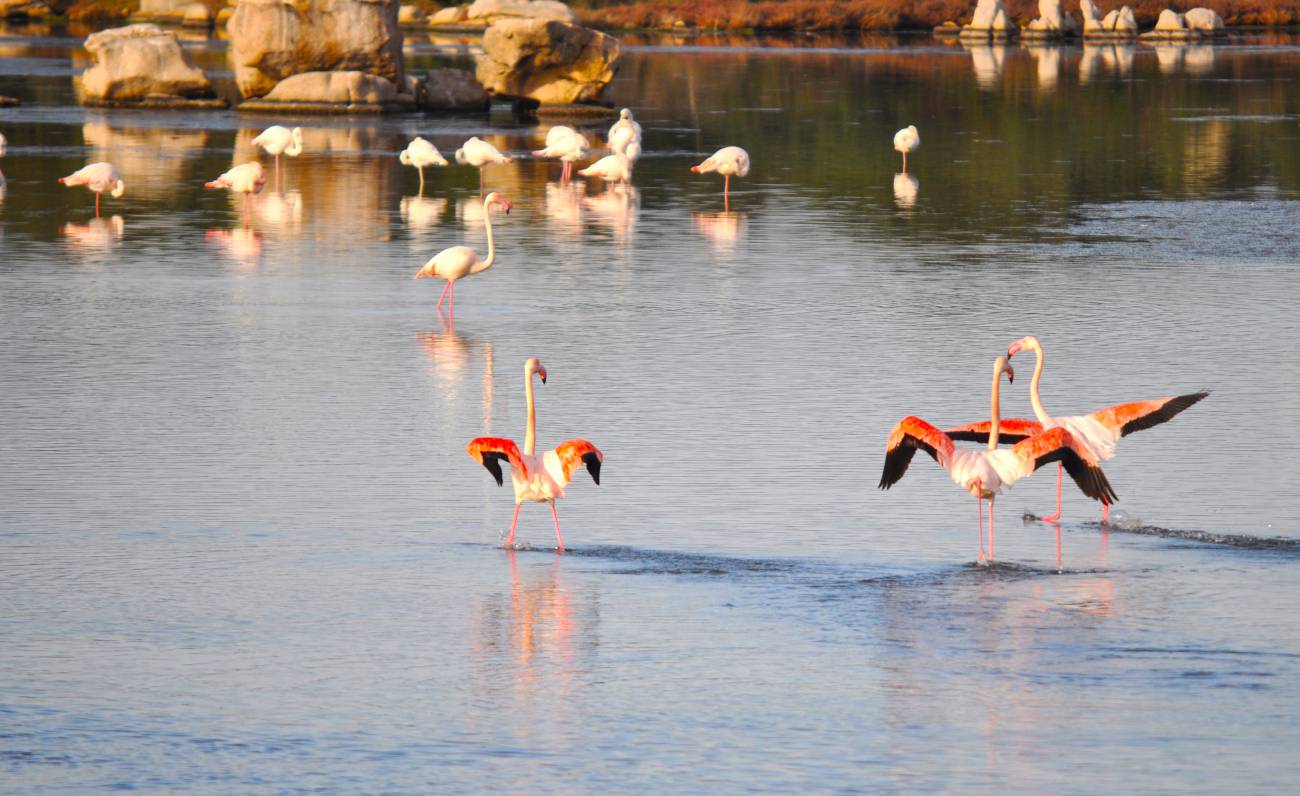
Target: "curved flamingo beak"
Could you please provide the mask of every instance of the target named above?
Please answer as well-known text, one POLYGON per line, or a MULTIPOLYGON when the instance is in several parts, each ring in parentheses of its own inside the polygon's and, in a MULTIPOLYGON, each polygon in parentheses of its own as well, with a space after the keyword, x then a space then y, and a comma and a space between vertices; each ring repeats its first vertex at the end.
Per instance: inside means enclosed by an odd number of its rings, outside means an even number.
MULTIPOLYGON (((509 201, 503 198, 499 198, 499 203, 507 215, 509 214, 512 206, 509 201)), ((543 380, 544 383, 544 377, 543 380)))
POLYGON ((693 173, 700 173, 699 171, 699 167, 697 166, 692 166, 689 170, 693 173))
POLYGON ((545 368, 540 365, 537 371, 542 383, 545 384, 547 380, 547 373, 545 368))
POLYGON ((1022 341, 1016 341, 1009 345, 1007 351, 1008 360, 1017 353, 1023 350, 1022 341))
POLYGON ((1014 383, 1015 374, 1014 370, 1009 363, 1005 366, 1004 371, 1008 379, 1008 383, 1014 383))
POLYGON ((58 178, 57 181, 60 184, 65 184, 65 179, 63 178, 58 178))

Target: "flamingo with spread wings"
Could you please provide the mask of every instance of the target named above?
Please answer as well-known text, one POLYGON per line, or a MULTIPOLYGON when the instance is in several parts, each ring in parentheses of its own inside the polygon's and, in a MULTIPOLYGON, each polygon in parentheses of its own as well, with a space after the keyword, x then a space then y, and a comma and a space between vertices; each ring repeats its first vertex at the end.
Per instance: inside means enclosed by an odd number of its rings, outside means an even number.
POLYGON ((980 528, 980 561, 984 562, 983 500, 990 501, 988 559, 992 560, 994 552, 994 500, 1001 491, 1050 462, 1060 462, 1086 495, 1107 504, 1117 499, 1094 454, 1064 428, 1056 428, 1025 438, 1010 448, 998 449, 1000 426, 999 383, 1004 372, 1012 383, 1015 375, 1004 356, 995 359, 991 399, 991 417, 986 450, 957 450, 951 436, 916 416, 906 417, 894 427, 888 439, 885 462, 879 488, 888 489, 903 477, 916 451, 923 450, 950 474, 953 481, 979 500, 980 528))
MULTIPOLYGON (((1043 347, 1036 337, 1028 336, 1009 344, 1007 359, 1022 351, 1036 352, 1037 360, 1030 387, 1030 400, 1037 421, 1014 419, 1002 421, 1002 434, 1012 441, 1058 427, 1066 429, 1099 460, 1107 460, 1113 457, 1118 439, 1168 421, 1209 395, 1208 391, 1115 405, 1100 409, 1087 415, 1054 417, 1045 412, 1040 395, 1040 383, 1044 365, 1043 347)), ((986 441, 988 437, 990 422, 983 421, 948 430, 949 436, 956 440, 986 441)), ((1048 522, 1060 521, 1062 474, 1058 467, 1056 512, 1042 519, 1048 522)), ((1103 503, 1103 522, 1108 520, 1110 504, 1103 503)))
POLYGON ((502 462, 508 464, 515 493, 516 505, 509 534, 504 544, 507 549, 514 545, 520 508, 525 501, 549 503, 553 514, 558 552, 565 549, 555 505, 556 500, 565 496, 565 490, 579 466, 585 466, 595 483, 599 485, 603 453, 592 443, 583 439, 571 439, 540 455, 535 453, 535 408, 532 378, 535 373, 545 385, 547 378, 546 369, 535 356, 524 362, 527 415, 524 446, 522 453, 515 442, 507 438, 485 437, 475 438, 468 443, 467 452, 490 472, 499 485, 503 484, 502 462))

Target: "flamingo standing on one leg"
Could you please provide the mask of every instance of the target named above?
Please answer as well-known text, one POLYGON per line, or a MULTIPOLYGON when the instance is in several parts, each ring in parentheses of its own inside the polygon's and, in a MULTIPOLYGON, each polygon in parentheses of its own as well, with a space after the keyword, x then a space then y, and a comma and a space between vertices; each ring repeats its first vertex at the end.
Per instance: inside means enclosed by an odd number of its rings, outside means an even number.
POLYGON ((490 164, 510 164, 514 159, 503 154, 493 145, 475 136, 467 140, 455 153, 455 158, 458 163, 472 165, 479 170, 479 185, 481 194, 483 187, 483 167, 490 164))
POLYGON ((508 549, 514 545, 520 508, 524 501, 549 503, 553 514, 558 552, 565 550, 555 505, 556 500, 565 496, 564 487, 570 483, 573 473, 584 465, 598 486, 603 454, 593 443, 583 439, 571 439, 540 455, 535 455, 535 409, 532 378, 536 373, 545 385, 547 377, 546 369, 535 356, 527 360, 524 367, 527 414, 524 448, 522 454, 513 440, 484 436, 468 442, 467 452, 490 472, 499 485, 503 484, 502 461, 509 462, 515 495, 516 505, 509 534, 504 544, 508 549))
POLYGON ((899 131, 895 134, 893 141, 894 148, 902 154, 903 161, 902 166, 902 173, 906 175, 907 154, 919 147, 921 143, 919 133, 916 126, 912 125, 899 131))
POLYGON ((744 149, 734 146, 728 146, 719 150, 700 164, 691 167, 692 173, 706 173, 715 172, 724 175, 724 210, 729 210, 729 183, 731 176, 744 177, 750 172, 750 159, 748 154, 744 149))
POLYGON ((252 145, 260 147, 275 158, 275 169, 276 191, 280 190, 280 161, 281 153, 295 158, 302 153, 303 147, 302 131, 300 127, 288 128, 278 125, 268 128, 252 140, 252 145))
POLYGON ((611 127, 608 132, 607 139, 612 154, 621 154, 634 164, 641 154, 642 129, 640 124, 635 121, 631 109, 623 108, 620 112, 620 118, 611 127))
POLYGON ((423 169, 430 166, 447 166, 448 162, 441 154, 434 144, 421 137, 415 137, 399 155, 399 160, 403 165, 416 167, 419 175, 419 189, 421 196, 425 184, 423 169))
POLYGON ((608 182, 628 184, 631 180, 633 163, 631 159, 621 154, 614 154, 602 158, 585 168, 578 171, 579 176, 598 178, 608 182))
POLYGON ((204 184, 205 189, 226 189, 232 192, 243 194, 243 206, 246 214, 250 210, 251 195, 261 191, 266 181, 264 169, 259 162, 251 161, 234 167, 221 175, 217 179, 204 184))
POLYGON ((557 125, 550 128, 547 134, 545 148, 531 152, 534 156, 559 159, 563 162, 563 168, 561 182, 568 182, 571 178, 573 164, 584 157, 589 147, 589 143, 587 139, 572 128, 564 125, 557 125))
POLYGON ((58 182, 70 187, 84 185, 96 194, 96 218, 100 217, 101 211, 101 194, 107 190, 113 198, 119 198, 124 195, 126 186, 116 169, 110 162, 96 162, 88 165, 65 177, 59 178, 58 182))
POLYGON ((956 449, 951 436, 915 416, 906 417, 894 427, 888 440, 884 467, 879 487, 886 490, 903 477, 917 449, 922 449, 950 474, 952 480, 979 500, 981 559, 983 559, 983 500, 990 500, 988 558, 992 560, 994 552, 994 500, 1000 492, 1049 462, 1060 461, 1085 494, 1107 505, 1117 499, 1094 454, 1063 428, 1054 428, 1027 438, 1008 449, 998 449, 1000 425, 999 381, 1004 372, 1012 383, 1015 375, 1004 356, 995 360, 991 399, 991 417, 986 450, 973 451, 956 449))
POLYGON ((496 192, 491 192, 483 201, 483 219, 488 242, 488 252, 486 258, 481 258, 473 248, 466 246, 456 246, 445 249, 429 260, 415 275, 414 279, 436 277, 444 279, 447 283, 435 307, 439 309, 444 298, 450 293, 449 313, 454 315, 454 284, 458 279, 487 270, 494 264, 496 255, 490 217, 491 206, 499 206, 508 214, 511 208, 510 203, 496 192))

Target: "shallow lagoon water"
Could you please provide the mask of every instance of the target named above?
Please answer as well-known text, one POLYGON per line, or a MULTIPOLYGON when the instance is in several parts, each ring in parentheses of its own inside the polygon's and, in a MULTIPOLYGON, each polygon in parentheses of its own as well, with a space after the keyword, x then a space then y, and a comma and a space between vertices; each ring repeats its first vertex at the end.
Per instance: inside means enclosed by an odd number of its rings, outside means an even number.
MULTIPOLYGON (((25 101, 0 113, 9 148, 0 233, 0 759, 9 792, 777 792, 1276 793, 1300 776, 1300 651, 1294 542, 1300 536, 1297 326, 1300 196, 1300 49, 1286 39, 1191 49, 859 48, 856 43, 650 42, 629 52, 614 95, 637 110, 648 146, 632 191, 557 185, 558 166, 526 160, 485 173, 517 208, 496 223, 501 263, 459 286, 454 325, 431 310, 438 288, 409 278, 434 251, 462 242, 485 246, 472 169, 431 170, 424 196, 394 154, 416 132, 447 150, 476 133, 518 153, 537 146, 544 128, 500 114, 471 118, 303 119, 308 148, 243 219, 237 201, 199 185, 252 153, 262 115, 84 111, 72 102, 73 43, 56 37, 0 39, 0 91, 25 101), (1043 401, 1059 413, 1207 388, 1213 396, 1170 424, 1126 439, 1106 470, 1120 497, 1114 530, 1099 527, 1096 508, 1067 487, 1060 563, 1052 530, 1020 515, 1050 511, 1055 484, 1050 471, 1017 485, 998 502, 997 568, 977 569, 973 503, 925 458, 889 493, 876 490, 888 428, 909 412, 946 425, 985 416, 991 360, 1012 340, 1033 332, 1048 349, 1043 401), (578 480, 559 509, 571 552, 556 556, 546 508, 524 507, 521 552, 498 550, 513 502, 463 451, 471 436, 523 434, 522 360, 535 353, 551 373, 538 395, 539 445, 587 436, 607 454, 600 487, 578 480), (87 160, 108 158, 124 172, 129 193, 95 222, 91 197, 52 183, 87 160), (744 144, 756 164, 724 213, 717 183, 686 168, 728 143, 744 144), (911 121, 924 142, 901 179, 889 137, 911 121), (1256 548, 1200 541, 1231 534, 1256 548)), ((1025 416, 1031 360, 1016 358, 1020 378, 1004 391, 1004 415, 1025 416)), ((195 57, 219 71, 221 45, 201 43, 195 57)), ((418 45, 410 59, 422 66, 445 50, 418 45)))

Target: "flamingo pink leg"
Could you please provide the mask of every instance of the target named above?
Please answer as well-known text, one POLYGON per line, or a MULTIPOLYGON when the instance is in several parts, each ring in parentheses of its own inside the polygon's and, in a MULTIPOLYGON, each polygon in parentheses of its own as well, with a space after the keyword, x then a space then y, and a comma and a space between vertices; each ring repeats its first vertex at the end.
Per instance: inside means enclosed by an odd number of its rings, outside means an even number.
POLYGON ((275 169, 276 189, 277 193, 281 191, 280 162, 280 155, 275 155, 275 169))
POLYGON ((550 505, 552 510, 555 526, 557 542, 556 550, 562 552, 566 549, 564 545, 554 501, 550 501, 550 505))
POLYGON ((982 498, 977 498, 977 508, 979 516, 979 554, 977 558, 978 562, 982 563, 985 559, 983 520, 983 503, 982 498))
POLYGON ((1109 504, 1103 504, 1103 508, 1102 521, 1103 524, 1109 524, 1109 504))
POLYGON ((729 175, 724 175, 724 211, 729 211, 729 175))
POLYGON ((515 541, 517 524, 520 511, 522 504, 517 502, 513 517, 511 528, 507 538, 503 547, 510 548, 513 546, 515 541))
POLYGON ((1061 505, 1063 470, 1063 465, 1058 464, 1057 499, 1056 512, 1053 514, 1042 519, 1046 522, 1058 522, 1061 515, 1061 505))
POLYGON ((450 318, 454 319, 454 281, 450 281, 449 284, 450 291, 449 298, 449 308, 448 313, 450 318))
POLYGON ((995 501, 990 499, 989 516, 988 556, 989 561, 992 562, 994 558, 994 513, 995 501))
POLYGON ((96 192, 96 217, 99 218, 100 216, 100 209, 101 193, 96 192))
POLYGON ((439 309, 451 286, 452 282, 449 279, 444 288, 436 305, 435 304, 435 309, 439 309))

